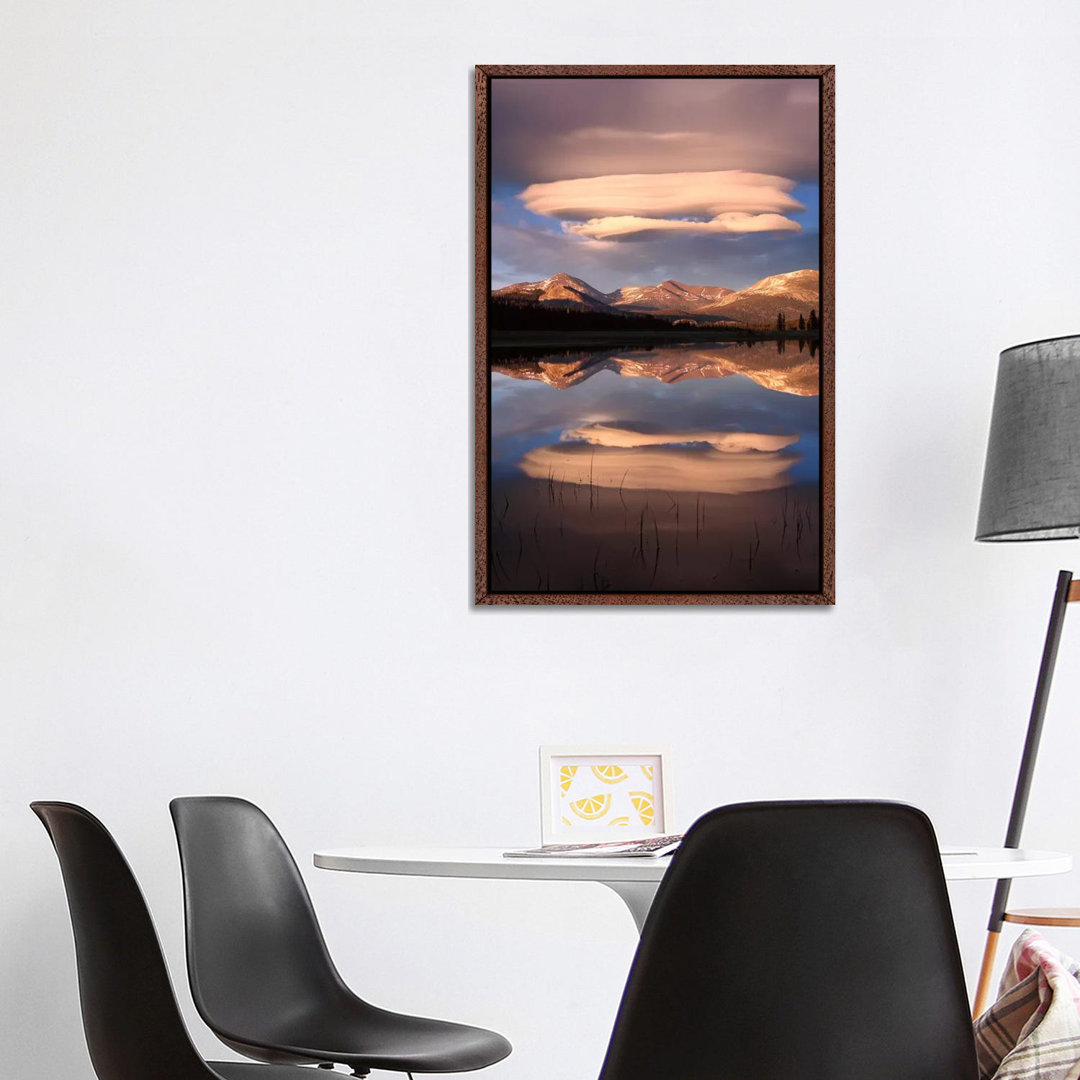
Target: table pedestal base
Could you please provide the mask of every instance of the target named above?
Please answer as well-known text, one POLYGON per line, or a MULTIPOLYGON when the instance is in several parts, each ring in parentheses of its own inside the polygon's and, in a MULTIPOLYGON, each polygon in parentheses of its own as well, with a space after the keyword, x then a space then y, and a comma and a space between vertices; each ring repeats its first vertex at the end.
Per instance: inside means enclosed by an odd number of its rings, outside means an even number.
POLYGON ((626 905, 634 920, 637 930, 640 935, 658 887, 659 882, 601 882, 607 887, 619 895, 626 905))

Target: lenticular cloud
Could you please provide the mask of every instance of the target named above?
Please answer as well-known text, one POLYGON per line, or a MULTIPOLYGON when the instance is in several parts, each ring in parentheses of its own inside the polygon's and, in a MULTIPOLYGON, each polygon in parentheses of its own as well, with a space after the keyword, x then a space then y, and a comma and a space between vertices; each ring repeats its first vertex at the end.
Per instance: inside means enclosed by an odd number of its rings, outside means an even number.
POLYGON ((531 184, 517 197, 534 214, 561 219, 565 231, 592 240, 651 238, 663 234, 699 235, 775 231, 800 231, 801 226, 785 214, 805 208, 790 194, 796 182, 781 176, 735 170, 722 171, 611 175, 531 184))
POLYGON ((564 223, 564 231, 592 239, 649 239, 668 234, 699 235, 778 231, 801 231, 801 226, 795 221, 777 214, 749 214, 741 212, 728 212, 706 221, 621 216, 598 218, 579 224, 564 223))

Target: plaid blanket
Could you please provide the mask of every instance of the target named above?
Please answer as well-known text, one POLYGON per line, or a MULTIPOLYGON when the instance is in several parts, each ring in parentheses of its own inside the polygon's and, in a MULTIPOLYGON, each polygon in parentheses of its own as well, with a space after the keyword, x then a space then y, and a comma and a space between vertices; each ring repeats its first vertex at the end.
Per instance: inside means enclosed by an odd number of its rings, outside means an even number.
POLYGON ((1039 933, 1029 929, 1021 934, 1012 948, 1000 985, 998 999, 975 1023, 975 1033, 980 1080, 1080 1080, 1080 965, 1051 947, 1039 933))

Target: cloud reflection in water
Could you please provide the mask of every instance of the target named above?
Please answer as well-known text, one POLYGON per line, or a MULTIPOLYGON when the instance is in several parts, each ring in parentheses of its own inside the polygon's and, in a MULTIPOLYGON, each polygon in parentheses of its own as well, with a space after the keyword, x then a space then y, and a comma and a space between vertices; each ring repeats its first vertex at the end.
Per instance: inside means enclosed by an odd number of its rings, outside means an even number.
POLYGON ((739 494, 778 489, 791 482, 787 471, 801 459, 801 455, 787 451, 729 450, 722 451, 703 443, 693 445, 597 446, 586 443, 561 443, 529 450, 519 466, 531 478, 578 485, 635 490, 739 494))
POLYGON ((587 484, 590 458, 593 483, 602 486, 724 493, 760 491, 817 480, 818 368, 816 360, 792 348, 779 355, 774 342, 745 346, 604 350, 542 355, 519 361, 496 362, 492 375, 492 465, 495 476, 519 475, 587 484))

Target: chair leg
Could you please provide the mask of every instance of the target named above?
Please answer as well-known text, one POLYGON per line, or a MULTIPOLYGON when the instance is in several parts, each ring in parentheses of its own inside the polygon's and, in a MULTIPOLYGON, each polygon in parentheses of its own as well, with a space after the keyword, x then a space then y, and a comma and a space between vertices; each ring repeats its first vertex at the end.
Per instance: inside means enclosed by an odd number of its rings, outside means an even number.
POLYGON ((1000 936, 1000 931, 988 931, 973 1009, 973 1019, 978 1019, 987 1008, 993 967, 1000 936))

